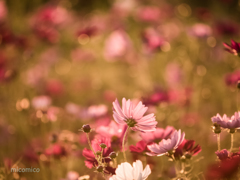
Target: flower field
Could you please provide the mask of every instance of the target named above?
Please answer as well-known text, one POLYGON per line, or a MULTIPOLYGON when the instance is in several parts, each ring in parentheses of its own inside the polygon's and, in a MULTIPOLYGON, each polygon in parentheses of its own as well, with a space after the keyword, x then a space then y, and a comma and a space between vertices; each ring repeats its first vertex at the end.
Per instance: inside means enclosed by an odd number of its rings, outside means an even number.
POLYGON ((9 0, 0 0, 0 180, 151 180, 232 180, 240 179, 240 23, 240 0, 205 0, 201 1, 179 0, 86 0, 23 0, 19 1, 9 0))

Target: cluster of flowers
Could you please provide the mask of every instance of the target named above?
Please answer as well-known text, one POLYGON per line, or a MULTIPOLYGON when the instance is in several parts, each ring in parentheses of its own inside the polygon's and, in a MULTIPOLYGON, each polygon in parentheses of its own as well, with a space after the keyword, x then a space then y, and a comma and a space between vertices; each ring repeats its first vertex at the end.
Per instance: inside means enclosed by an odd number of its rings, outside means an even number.
MULTIPOLYGON (((110 179, 113 180, 134 180, 132 179, 145 180, 150 175, 151 171, 149 164, 143 171, 143 163, 138 158, 132 167, 127 161, 127 157, 125 151, 126 150, 125 146, 128 130, 139 131, 142 138, 142 140, 137 143, 136 146, 132 145, 129 148, 132 153, 136 155, 160 156, 165 155, 175 162, 180 161, 184 166, 185 161, 191 159, 191 157, 196 155, 201 151, 201 147, 198 145, 194 146, 196 141, 185 139, 185 133, 182 133, 181 130, 176 130, 172 127, 168 126, 166 129, 156 128, 157 122, 153 113, 144 116, 148 108, 146 107, 140 101, 137 105, 130 101, 123 98, 122 101, 122 109, 117 99, 113 103, 113 118, 122 127, 121 135, 118 142, 122 144, 121 149, 123 154, 124 162, 117 166, 116 158, 118 153, 112 150, 111 139, 103 136, 107 134, 100 133, 103 131, 95 130, 99 133, 91 143, 89 139, 89 134, 92 130, 89 125, 84 125, 81 130, 86 133, 89 143, 90 149, 83 149, 83 155, 86 159, 85 163, 87 167, 92 168, 92 167, 96 168, 97 172, 102 173, 105 178, 105 174, 112 175, 110 179)), ((186 173, 183 165, 183 169, 179 170, 176 167, 176 177, 186 177, 186 173)))

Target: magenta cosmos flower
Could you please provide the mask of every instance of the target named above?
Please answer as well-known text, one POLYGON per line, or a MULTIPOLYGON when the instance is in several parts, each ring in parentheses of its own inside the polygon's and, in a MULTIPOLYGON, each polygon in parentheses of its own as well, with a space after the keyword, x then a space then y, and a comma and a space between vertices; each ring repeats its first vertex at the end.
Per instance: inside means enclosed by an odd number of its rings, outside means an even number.
POLYGON ((185 137, 185 133, 181 133, 181 130, 177 131, 177 130, 172 134, 171 138, 166 140, 164 139, 158 144, 155 143, 147 146, 151 153, 145 153, 151 156, 161 156, 167 153, 172 153, 172 151, 178 148, 178 147, 183 141, 185 137))
POLYGON ((117 99, 113 102, 113 117, 116 122, 120 124, 127 124, 131 129, 135 131, 148 132, 155 131, 156 129, 157 122, 153 113, 150 114, 145 116, 144 115, 148 108, 143 105, 141 101, 135 106, 130 100, 125 101, 127 100, 124 97, 122 100, 122 109, 117 99))
POLYGON ((226 116, 228 115, 224 114, 222 117, 218 114, 210 119, 213 121, 211 122, 219 124, 222 128, 232 129, 239 128, 240 126, 240 115, 239 117, 240 113, 239 112, 235 112, 235 114, 230 118, 226 116))
POLYGON ((238 43, 233 40, 231 40, 231 45, 227 44, 228 43, 223 43, 224 47, 225 45, 225 50, 229 52, 230 53, 231 53, 237 56, 240 52, 240 43, 238 43))

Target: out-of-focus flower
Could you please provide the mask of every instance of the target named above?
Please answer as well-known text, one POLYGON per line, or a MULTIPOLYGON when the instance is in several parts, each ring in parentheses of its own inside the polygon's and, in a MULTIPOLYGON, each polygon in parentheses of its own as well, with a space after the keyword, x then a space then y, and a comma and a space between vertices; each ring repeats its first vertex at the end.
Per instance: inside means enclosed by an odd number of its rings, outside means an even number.
POLYGON ((236 178, 237 180, 237 171, 239 167, 240 161, 240 157, 236 158, 224 160, 219 163, 214 164, 208 167, 207 172, 205 174, 205 179, 208 180, 214 180, 225 179, 229 179, 236 178))
POLYGON ((232 73, 227 74, 225 78, 225 83, 229 86, 237 87, 236 86, 237 84, 240 79, 240 70, 238 70, 232 73))
POLYGON ((201 148, 200 145, 196 145, 194 148, 195 142, 194 140, 188 140, 184 139, 183 141, 178 147, 175 151, 174 155, 175 159, 179 159, 183 156, 185 156, 187 158, 191 158, 191 157, 196 155, 201 152, 201 148))
POLYGON ((107 137, 113 138, 111 137, 115 136, 119 138, 123 136, 124 131, 125 127, 124 125, 116 124, 115 122, 111 121, 111 123, 109 125, 105 126, 101 126, 96 129, 96 132, 102 136, 107 137))
POLYGON ((35 27, 33 28, 35 29, 33 29, 36 35, 40 38, 44 40, 45 40, 50 43, 54 43, 58 42, 59 38, 59 34, 57 30, 49 26, 45 25, 41 24, 43 25, 39 25, 35 27))
POLYGON ((223 128, 232 129, 239 128, 240 126, 240 112, 235 112, 235 114, 230 118, 226 116, 228 115, 224 114, 222 118, 218 113, 216 116, 215 116, 211 118, 211 119, 213 123, 217 123, 219 125, 223 128))
POLYGON ((38 96, 33 98, 32 101, 32 106, 37 110, 45 110, 51 105, 52 101, 50 97, 42 95, 43 96, 38 96))
POLYGON ((60 109, 57 107, 49 107, 47 110, 47 118, 51 121, 53 122, 57 120, 57 116, 60 112, 60 109))
POLYGON ((68 12, 63 8, 59 6, 47 6, 42 9, 37 13, 35 18, 35 22, 40 23, 44 23, 52 25, 58 25, 62 23, 66 20, 68 16, 68 12))
POLYGON ((195 12, 197 17, 201 20, 207 20, 211 19, 212 16, 209 10, 210 9, 199 7, 201 8, 196 8, 196 11, 195 12))
POLYGON ((8 11, 7 13, 7 8, 5 2, 6 1, 0 1, 0 20, 1 22, 6 18, 8 11))
POLYGON ((86 27, 77 31, 77 33, 76 34, 78 38, 79 36, 84 34, 90 37, 96 35, 98 30, 97 27, 93 26, 88 26, 90 27, 86 27))
POLYGON ((225 50, 228 51, 228 52, 233 54, 237 56, 238 54, 239 56, 240 50, 240 43, 238 43, 233 40, 231 40, 231 45, 227 44, 228 43, 223 43, 224 47, 225 45, 225 50))
POLYGON ((205 24, 199 23, 196 24, 189 29, 189 32, 188 30, 189 35, 202 38, 210 36, 212 34, 212 30, 211 27, 205 24))
POLYGON ((45 150, 45 155, 50 156, 52 156, 56 158, 59 158, 67 155, 66 151, 64 147, 57 143, 56 144, 52 144, 50 147, 45 150))
POLYGON ((152 132, 142 133, 141 134, 142 139, 147 143, 156 142, 158 143, 159 142, 163 139, 167 139, 171 137, 171 136, 175 130, 172 126, 167 126, 166 129, 160 128, 156 128, 156 130, 152 132))
POLYGON ((144 50, 146 53, 150 53, 155 52, 155 51, 160 50, 161 47, 165 42, 164 38, 159 35, 156 31, 157 30, 155 30, 151 28, 149 28, 144 31, 142 35, 142 39, 144 44, 144 50))
POLYGON ((46 85, 45 89, 47 94, 51 96, 59 96, 63 94, 64 92, 64 87, 61 81, 55 79, 51 79, 47 81, 46 84, 46 85))
POLYGON ((239 28, 237 23, 236 25, 236 23, 231 21, 232 20, 224 20, 216 22, 215 26, 214 28, 217 34, 222 35, 237 36, 239 32, 239 28))
POLYGON ((186 87, 186 88, 178 90, 174 89, 168 91, 169 102, 174 103, 187 106, 188 105, 190 104, 192 92, 192 88, 188 87, 186 87))
POLYGON ((67 174, 66 180, 78 180, 79 176, 79 173, 78 173, 74 171, 69 171, 67 174))
POLYGON ((147 105, 158 105, 159 103, 168 101, 168 96, 167 92, 166 92, 162 90, 158 90, 156 91, 148 96, 148 97, 143 98, 143 103, 147 105))
POLYGON ((146 7, 143 7, 138 10, 137 14, 137 18, 142 21, 149 22, 154 22, 159 21, 160 17, 159 19, 161 13, 159 8, 154 6, 150 7, 150 6, 146 7))
MULTIPOLYGON (((111 142, 110 138, 103 137, 99 136, 98 135, 95 139, 91 141, 91 143, 92 147, 95 152, 102 151, 102 149, 100 146, 100 144, 104 143, 107 147, 103 150, 103 152, 102 156, 104 160, 103 161, 103 162, 108 163, 112 160, 109 158, 109 154, 113 151, 111 147, 111 142)), ((98 166, 98 162, 95 158, 94 154, 90 149, 84 148, 82 154, 86 159, 85 161, 85 165, 89 168, 96 167, 98 166)), ((115 169, 111 167, 108 165, 105 169, 104 173, 109 174, 115 174, 115 169)))
POLYGON ((119 165, 118 166, 116 170, 116 175, 113 176, 109 179, 112 180, 146 180, 149 175, 151 174, 151 170, 148 164, 143 171, 143 165, 141 161, 139 160, 138 160, 132 164, 134 165, 132 167, 130 163, 125 162, 119 165))
POLYGON ((166 68, 165 75, 165 80, 168 84, 170 88, 174 88, 179 87, 180 84, 182 79, 183 74, 180 66, 176 63, 169 63, 166 68))
POLYGON ((110 61, 115 60, 122 57, 127 54, 127 51, 128 53, 130 46, 131 48, 131 43, 130 39, 126 33, 122 30, 114 30, 107 39, 105 43, 105 47, 104 54, 105 58, 110 61))
POLYGON ((225 160, 229 158, 229 152, 225 149, 224 149, 220 151, 216 151, 215 154, 217 155, 220 160, 225 160))
POLYGON ((76 49, 71 52, 71 57, 74 62, 84 62, 93 61, 95 58, 95 54, 93 52, 85 50, 80 49, 76 49))
POLYGON ((174 149, 175 151, 183 141, 185 136, 185 133, 181 133, 181 130, 177 131, 177 130, 172 134, 171 138, 166 140, 164 139, 158 144, 155 143, 147 146, 148 148, 151 152, 146 154, 153 156, 159 156, 163 155, 167 153, 173 153, 174 149))
POLYGON ((113 116, 115 121, 120 124, 127 124, 131 129, 135 131, 148 132, 155 131, 157 123, 157 122, 153 113, 145 116, 144 115, 148 108, 143 105, 141 101, 136 105, 133 104, 130 100, 130 99, 126 101, 126 100, 124 97, 122 100, 122 109, 117 99, 113 102, 113 116))
POLYGON ((108 110, 107 106, 103 104, 99 104, 101 105, 93 105, 88 107, 88 114, 92 117, 100 117, 104 115, 106 115, 106 114, 108 110))

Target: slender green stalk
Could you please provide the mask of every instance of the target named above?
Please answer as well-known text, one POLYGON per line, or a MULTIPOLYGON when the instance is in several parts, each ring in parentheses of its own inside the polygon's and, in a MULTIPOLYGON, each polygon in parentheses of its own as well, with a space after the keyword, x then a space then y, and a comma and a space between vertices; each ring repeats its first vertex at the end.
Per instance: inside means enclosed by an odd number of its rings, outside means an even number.
POLYGON ((221 150, 220 145, 220 134, 221 133, 217 134, 217 139, 218 147, 218 151, 220 151, 221 150))
POLYGON ((234 135, 234 133, 231 133, 231 142, 230 153, 232 151, 233 147, 234 135))
POLYGON ((122 143, 122 150, 124 158, 124 161, 127 162, 127 160, 125 152, 125 146, 124 148, 126 136, 128 132, 129 126, 128 126, 125 132, 122 143))
POLYGON ((91 145, 90 138, 89 139, 89 135, 90 134, 86 133, 88 141, 88 143, 92 152, 93 152, 96 160, 97 160, 97 156, 91 145))

